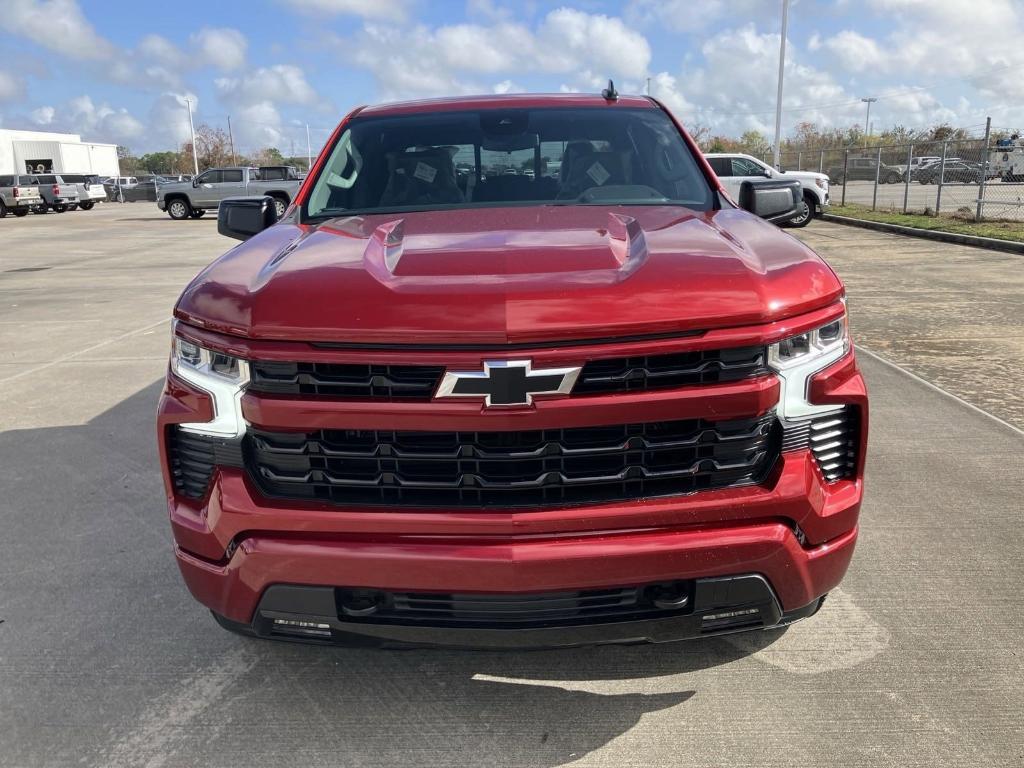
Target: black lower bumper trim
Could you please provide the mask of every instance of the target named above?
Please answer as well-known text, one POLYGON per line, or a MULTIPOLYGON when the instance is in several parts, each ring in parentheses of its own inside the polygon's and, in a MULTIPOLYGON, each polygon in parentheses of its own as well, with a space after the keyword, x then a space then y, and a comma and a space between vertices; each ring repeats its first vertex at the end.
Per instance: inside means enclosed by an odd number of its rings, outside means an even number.
POLYGON ((618 620, 587 619, 585 624, 563 620, 548 626, 542 619, 528 626, 488 625, 478 619, 463 626, 450 620, 434 626, 423 622, 400 623, 393 618, 347 616, 338 609, 338 590, 332 587, 276 585, 266 589, 251 625, 239 624, 217 616, 217 620, 227 629, 244 634, 273 639, 328 644, 390 646, 439 646, 482 649, 547 648, 609 644, 658 643, 781 626, 814 614, 822 602, 820 598, 800 609, 784 614, 771 586, 758 574, 698 579, 692 582, 692 597, 676 611, 663 611, 655 617, 618 620))

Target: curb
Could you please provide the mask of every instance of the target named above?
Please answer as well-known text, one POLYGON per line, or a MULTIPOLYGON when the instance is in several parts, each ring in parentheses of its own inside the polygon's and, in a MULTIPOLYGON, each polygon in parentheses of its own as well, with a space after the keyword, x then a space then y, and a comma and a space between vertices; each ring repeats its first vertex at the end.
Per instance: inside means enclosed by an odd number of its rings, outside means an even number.
POLYGON ((929 230, 887 223, 858 219, 824 212, 820 218, 825 221, 890 233, 932 240, 1007 252, 1024 256, 1024 242, 1019 242, 986 237, 947 232, 936 230, 929 230))

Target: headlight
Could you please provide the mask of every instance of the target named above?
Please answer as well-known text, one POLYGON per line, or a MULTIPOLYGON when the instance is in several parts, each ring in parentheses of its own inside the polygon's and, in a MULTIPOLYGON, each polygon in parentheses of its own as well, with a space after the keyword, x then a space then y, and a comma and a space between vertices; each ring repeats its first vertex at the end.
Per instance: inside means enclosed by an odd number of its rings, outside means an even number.
POLYGON ((178 426, 184 430, 202 434, 233 438, 243 434, 246 426, 241 413, 241 396, 249 378, 249 367, 247 361, 227 354, 205 348, 185 339, 175 336, 171 365, 172 370, 177 376, 210 395, 213 402, 214 419, 210 422, 184 423, 178 426))
POLYGON ((782 390, 780 396, 780 415, 785 419, 796 419, 831 411, 838 410, 842 406, 828 405, 815 405, 808 402, 806 397, 808 381, 812 375, 842 358, 849 351, 850 343, 844 299, 844 313, 840 318, 807 332, 781 340, 768 348, 768 364, 779 376, 782 390))
POLYGON ((826 179, 816 178, 815 182, 818 187, 822 189, 826 189, 828 184, 828 180, 826 179))

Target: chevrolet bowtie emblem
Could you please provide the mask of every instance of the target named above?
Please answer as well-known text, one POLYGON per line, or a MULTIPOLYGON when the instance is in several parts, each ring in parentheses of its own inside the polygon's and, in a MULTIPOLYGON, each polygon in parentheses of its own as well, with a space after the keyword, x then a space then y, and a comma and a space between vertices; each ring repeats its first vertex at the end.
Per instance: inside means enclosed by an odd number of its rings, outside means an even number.
POLYGON ((581 371, 580 367, 557 368, 534 370, 530 360, 506 361, 484 361, 482 371, 446 371, 436 394, 437 398, 456 397, 483 398, 485 407, 531 405, 535 395, 569 394, 581 371))

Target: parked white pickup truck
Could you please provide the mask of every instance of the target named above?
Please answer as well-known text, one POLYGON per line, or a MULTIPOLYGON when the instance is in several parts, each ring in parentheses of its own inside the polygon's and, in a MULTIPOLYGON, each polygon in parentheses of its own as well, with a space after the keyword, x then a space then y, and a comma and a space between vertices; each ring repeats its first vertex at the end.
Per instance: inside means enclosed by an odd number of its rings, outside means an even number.
POLYGON ((275 166, 271 175, 276 178, 264 180, 258 167, 230 167, 209 169, 190 181, 157 185, 157 204, 160 210, 166 210, 172 219, 200 218, 207 210, 218 208, 223 199, 231 197, 268 195, 274 199, 278 219, 282 216, 301 185, 294 168, 291 173, 279 173, 281 167, 275 166))
POLYGON ((726 189, 734 199, 738 199, 740 188, 744 181, 755 181, 771 178, 799 181, 803 190, 804 206, 798 215, 785 223, 786 226, 803 227, 816 215, 824 211, 830 205, 829 192, 829 178, 827 174, 804 171, 780 171, 751 156, 737 153, 712 153, 705 156, 726 189))

